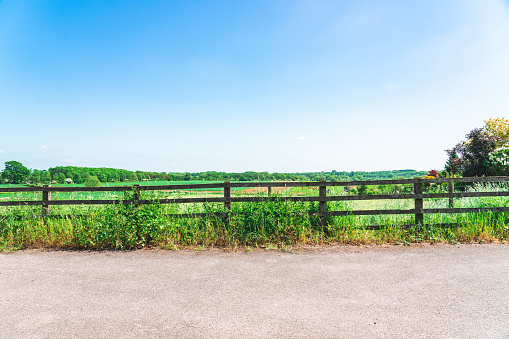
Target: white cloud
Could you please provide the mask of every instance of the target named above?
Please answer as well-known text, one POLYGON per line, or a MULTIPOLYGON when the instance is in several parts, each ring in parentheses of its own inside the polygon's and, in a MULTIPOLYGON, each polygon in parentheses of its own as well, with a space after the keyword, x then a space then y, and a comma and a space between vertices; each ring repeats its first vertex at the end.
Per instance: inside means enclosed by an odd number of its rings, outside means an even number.
POLYGON ((49 148, 45 145, 41 146, 42 149, 46 149, 49 148))
POLYGON ((308 141, 309 139, 310 138, 303 136, 301 136, 297 138, 297 140, 302 141, 308 141))
POLYGON ((0 149, 0 154, 3 153, 2 149, 1 151, 0 149))

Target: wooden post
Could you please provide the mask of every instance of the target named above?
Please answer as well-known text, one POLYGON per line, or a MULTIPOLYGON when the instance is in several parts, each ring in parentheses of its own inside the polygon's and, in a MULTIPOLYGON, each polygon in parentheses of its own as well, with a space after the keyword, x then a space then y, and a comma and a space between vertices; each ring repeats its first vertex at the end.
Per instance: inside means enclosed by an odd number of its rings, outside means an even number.
POLYGON ((272 195, 271 194, 271 188, 273 187, 269 186, 268 187, 268 196, 272 195))
POLYGON ((52 186, 50 185, 43 185, 42 196, 43 205, 42 206, 42 215, 44 216, 48 216, 50 213, 51 206, 47 204, 51 199, 51 192, 45 189, 52 186))
POLYGON ((141 198, 141 193, 140 189, 141 185, 140 184, 136 184, 134 185, 133 186, 133 199, 135 202, 135 206, 138 206, 138 200, 142 199, 141 198))
POLYGON ((454 208, 454 199, 452 195, 454 192, 454 184, 451 179, 448 183, 449 199, 449 208, 454 208))
MULTIPOLYGON (((324 200, 320 200, 319 203, 319 213, 323 213, 327 212, 327 202, 324 200)), ((324 185, 320 185, 319 188, 319 197, 324 198, 326 197, 326 187, 328 187, 324 185)), ((322 228, 325 229, 327 228, 327 218, 325 215, 321 215, 320 218, 322 228)), ((320 183, 325 183, 326 181, 324 180, 320 180, 320 183)))
POLYGON ((224 184, 224 197, 226 200, 224 204, 225 204, 225 208, 227 211, 231 210, 231 200, 230 202, 231 194, 231 190, 230 181, 225 181, 224 184))
POLYGON ((224 196, 225 200, 224 204, 226 212, 225 223, 226 226, 229 226, 229 214, 231 210, 231 200, 230 202, 231 194, 231 190, 230 181, 225 181, 224 184, 224 196))
MULTIPOLYGON (((421 198, 415 198, 415 224, 423 224, 424 218, 424 216, 422 212, 423 206, 423 199, 421 198)), ((419 179, 418 182, 414 183, 414 194, 422 195, 423 193, 423 184, 422 184, 419 179)))

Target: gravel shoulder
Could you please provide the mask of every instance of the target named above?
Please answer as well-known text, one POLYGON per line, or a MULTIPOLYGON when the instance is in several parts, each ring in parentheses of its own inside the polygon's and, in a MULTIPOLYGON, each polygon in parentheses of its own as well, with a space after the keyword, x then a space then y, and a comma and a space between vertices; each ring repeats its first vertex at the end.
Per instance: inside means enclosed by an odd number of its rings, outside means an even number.
POLYGON ((240 338, 305 338, 509 338, 509 245, 439 245, 408 246, 347 246, 303 249, 292 252, 258 251, 251 252, 146 250, 129 252, 23 251, 0 255, 0 338, 240 338))

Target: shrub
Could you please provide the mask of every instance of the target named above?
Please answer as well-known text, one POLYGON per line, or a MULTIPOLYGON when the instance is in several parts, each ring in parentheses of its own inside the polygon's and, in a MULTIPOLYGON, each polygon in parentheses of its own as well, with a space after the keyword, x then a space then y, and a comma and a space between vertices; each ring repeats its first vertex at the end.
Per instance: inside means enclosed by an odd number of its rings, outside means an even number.
POLYGON ((493 175, 498 176, 498 175, 505 176, 509 175, 509 147, 503 147, 498 149, 497 149, 489 154, 486 160, 486 165, 488 169, 489 175, 493 175))
POLYGON ((102 186, 101 182, 99 180, 96 176, 90 176, 85 180, 84 185, 87 187, 95 187, 102 186))

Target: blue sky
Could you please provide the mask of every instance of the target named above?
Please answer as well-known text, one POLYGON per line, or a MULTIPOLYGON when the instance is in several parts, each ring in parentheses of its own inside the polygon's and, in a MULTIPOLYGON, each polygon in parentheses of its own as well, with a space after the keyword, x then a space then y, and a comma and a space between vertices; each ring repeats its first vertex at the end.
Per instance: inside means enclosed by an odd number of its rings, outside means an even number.
POLYGON ((317 0, 243 1, 17 0, 0 0, 0 162, 19 160, 28 167, 42 169, 55 166, 111 167, 155 171, 258 171, 281 172, 416 169, 420 170, 441 169, 446 159, 444 150, 455 145, 473 128, 482 126, 485 118, 507 116, 509 104, 509 4, 505 0, 326 1, 317 0))

